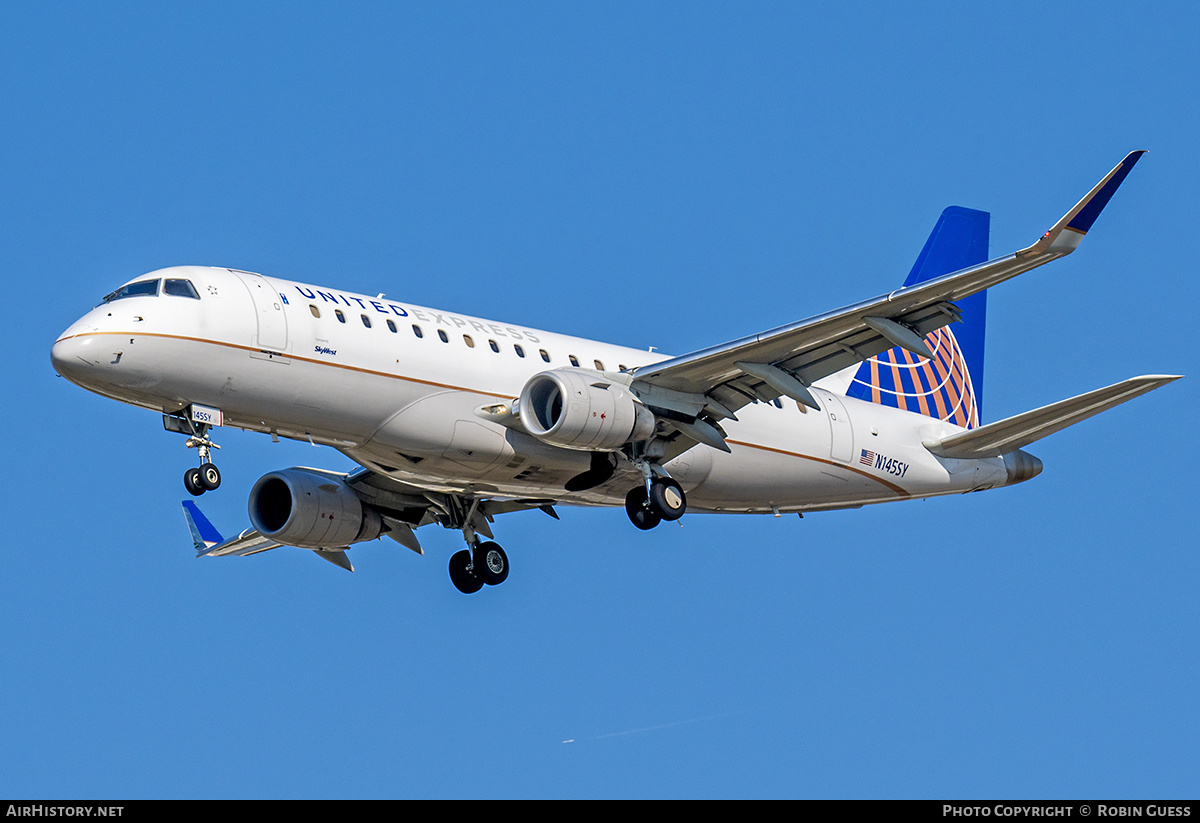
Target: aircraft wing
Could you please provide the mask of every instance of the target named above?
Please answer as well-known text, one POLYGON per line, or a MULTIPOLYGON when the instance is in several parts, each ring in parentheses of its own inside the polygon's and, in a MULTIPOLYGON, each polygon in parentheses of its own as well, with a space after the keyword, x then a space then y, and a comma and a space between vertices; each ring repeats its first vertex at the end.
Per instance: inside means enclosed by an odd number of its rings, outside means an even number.
POLYGON ((552 499, 522 499, 475 497, 469 489, 426 489, 364 468, 347 475, 340 475, 362 500, 380 513, 387 527, 386 535, 419 554, 424 554, 413 529, 435 522, 445 525, 469 523, 474 531, 491 539, 495 538, 489 526, 495 516, 511 512, 538 509, 557 519, 552 499), (475 505, 464 504, 469 498, 475 505))
MULTIPOLYGON (((663 398, 690 399, 694 408, 714 419, 733 418, 738 409, 756 400, 770 400, 783 395, 815 408, 819 407, 807 387, 816 381, 897 346, 925 357, 932 357, 924 343, 925 335, 960 318, 956 302, 1072 252, 1144 151, 1131 152, 1031 247, 834 311, 634 370, 632 387, 654 404, 656 394, 663 398)), ((682 422, 679 428, 693 439, 725 449, 720 433, 702 419, 695 423, 682 422)), ((675 403, 681 411, 686 403, 675 403)))
MULTIPOLYGON (((420 555, 424 552, 414 532, 415 528, 434 522, 455 527, 468 522, 474 530, 490 539, 494 537, 489 525, 497 515, 515 511, 538 509, 558 520, 553 504, 557 501, 546 499, 516 499, 480 497, 467 502, 468 490, 430 490, 396 480, 364 468, 349 474, 305 467, 304 471, 328 476, 346 484, 368 505, 378 512, 385 525, 383 534, 420 555)), ((192 500, 182 501, 185 517, 197 556, 252 555, 285 545, 264 536, 254 529, 245 529, 232 538, 224 538, 192 500)), ((349 546, 332 546, 312 550, 324 559, 350 571, 354 570, 345 553, 349 546)))
POLYGON ((250 555, 275 548, 281 545, 264 537, 252 529, 243 530, 235 537, 225 540, 193 501, 185 499, 182 503, 188 527, 198 556, 250 555))
MULTIPOLYGON (((182 503, 186 519, 198 557, 235 555, 246 556, 274 549, 284 544, 268 539, 253 529, 244 530, 231 539, 223 539, 219 533, 194 502, 189 500, 182 503)), ((314 550, 315 554, 344 569, 353 572, 354 568, 345 553, 347 546, 314 550)))

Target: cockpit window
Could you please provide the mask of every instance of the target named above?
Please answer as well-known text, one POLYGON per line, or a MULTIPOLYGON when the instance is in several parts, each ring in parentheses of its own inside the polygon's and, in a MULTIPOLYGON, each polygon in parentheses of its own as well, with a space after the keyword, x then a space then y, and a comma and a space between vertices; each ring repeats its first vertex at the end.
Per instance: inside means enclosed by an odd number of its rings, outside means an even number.
POLYGON ((200 296, 191 282, 185 279, 167 279, 164 281, 163 294, 168 295, 184 297, 195 299, 200 299, 200 296))
POLYGON ((118 300, 138 296, 156 296, 158 292, 159 283, 158 279, 151 280, 139 281, 128 284, 104 297, 102 302, 106 304, 118 300))

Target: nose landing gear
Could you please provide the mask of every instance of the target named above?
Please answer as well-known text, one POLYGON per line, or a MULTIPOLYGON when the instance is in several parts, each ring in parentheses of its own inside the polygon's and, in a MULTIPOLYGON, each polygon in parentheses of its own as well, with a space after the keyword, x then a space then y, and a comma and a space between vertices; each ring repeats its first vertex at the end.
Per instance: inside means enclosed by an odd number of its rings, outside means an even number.
POLYGON ((209 436, 211 424, 194 420, 186 414, 163 414, 164 429, 188 435, 185 447, 197 449, 200 465, 184 472, 184 486, 191 495, 196 496, 218 488, 221 482, 221 473, 211 461, 211 450, 220 448, 209 436))
POLYGON ((210 426, 204 423, 193 423, 194 433, 188 439, 186 443, 187 448, 197 448, 200 466, 186 471, 184 475, 184 485, 188 492, 194 496, 199 496, 205 492, 217 489, 221 482, 221 474, 210 458, 211 450, 221 448, 208 437, 210 426))

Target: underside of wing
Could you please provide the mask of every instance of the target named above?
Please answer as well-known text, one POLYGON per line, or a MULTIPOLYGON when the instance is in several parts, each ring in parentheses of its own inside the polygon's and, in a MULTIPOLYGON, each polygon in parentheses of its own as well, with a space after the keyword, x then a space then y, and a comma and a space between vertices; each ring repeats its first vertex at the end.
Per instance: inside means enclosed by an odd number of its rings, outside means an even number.
POLYGON ((418 553, 423 553, 412 529, 434 523, 454 529, 468 524, 475 532, 493 538, 490 524, 496 516, 517 511, 540 510, 557 518, 553 508, 555 500, 496 497, 480 495, 467 488, 452 490, 430 490, 365 468, 346 476, 346 482, 365 503, 380 513, 387 527, 384 534, 418 553))
MULTIPOLYGON (((316 475, 329 491, 341 488, 356 497, 369 517, 360 516, 364 522, 375 522, 376 528, 359 533, 359 537, 344 537, 328 543, 307 539, 284 543, 252 528, 226 540, 192 501, 183 501, 185 517, 197 556, 250 555, 291 544, 309 550, 340 567, 354 571, 345 553, 351 543, 386 536, 419 554, 424 553, 414 529, 434 523, 447 528, 468 530, 492 538, 490 524, 498 514, 536 509, 556 518, 552 499, 525 499, 493 498, 475 494, 468 490, 431 490, 363 468, 349 474, 321 469, 298 467, 272 475, 316 475)), ((319 513, 307 510, 298 502, 285 504, 288 514, 272 520, 290 520, 294 505, 297 517, 303 520, 320 519, 319 513)), ((282 498, 284 483, 277 486, 277 500, 282 498)), ((280 522, 280 535, 288 528, 287 523, 280 522)), ((251 506, 255 505, 252 491, 251 506)))

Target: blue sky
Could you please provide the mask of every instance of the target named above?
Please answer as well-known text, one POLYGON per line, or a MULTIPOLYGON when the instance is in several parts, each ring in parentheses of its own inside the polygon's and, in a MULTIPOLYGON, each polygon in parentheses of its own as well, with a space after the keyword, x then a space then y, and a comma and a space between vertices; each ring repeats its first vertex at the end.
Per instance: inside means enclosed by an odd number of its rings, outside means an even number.
MULTIPOLYGON (((2 434, 7 561, 0 572, 0 797, 1194 797, 1200 793, 1195 504, 1197 377, 1191 377, 1034 445, 1047 470, 1033 482, 995 492, 796 518, 696 516, 641 534, 617 510, 508 515, 496 527, 515 568, 504 586, 464 598, 445 573, 457 534, 423 531, 424 558, 386 541, 355 548, 353 576, 300 551, 196 561, 178 505, 191 452, 152 415, 90 394, 53 375, 48 348, 60 331, 123 280, 168 264, 226 265, 678 354, 877 295, 902 281, 942 208, 951 204, 991 210, 993 255, 1028 245, 1130 149, 1150 149, 1075 255, 995 289, 989 298, 985 418, 994 420, 1137 374, 1194 372, 1197 80, 1195 5, 1059 4, 894 4, 522 3, 7 3, 0 6, 0 144, 5 170, 0 207, 9 319, 2 434)), ((338 452, 222 430, 223 488, 203 505, 220 529, 245 526, 245 494, 263 472, 292 465, 350 468, 338 452)))

